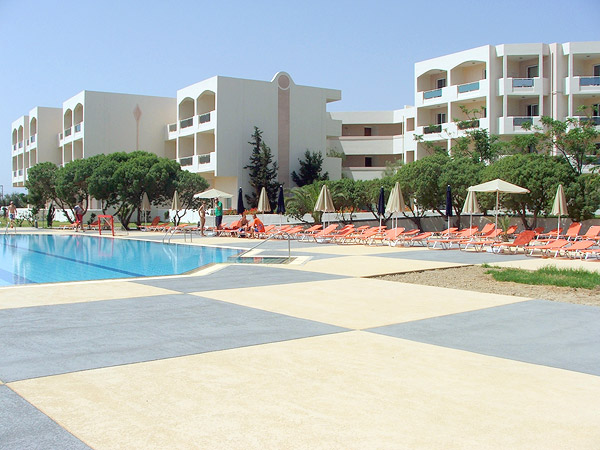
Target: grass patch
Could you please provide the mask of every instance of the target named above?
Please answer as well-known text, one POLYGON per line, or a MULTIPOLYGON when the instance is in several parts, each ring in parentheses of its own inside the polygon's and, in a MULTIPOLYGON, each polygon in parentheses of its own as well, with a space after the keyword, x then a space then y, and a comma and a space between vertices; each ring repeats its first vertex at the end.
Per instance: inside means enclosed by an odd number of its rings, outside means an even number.
POLYGON ((524 284, 535 285, 550 285, 562 287, 566 287, 590 289, 594 289, 600 285, 600 273, 592 272, 582 269, 560 269, 553 266, 547 266, 534 271, 512 268, 498 268, 487 270, 486 273, 491 274, 496 281, 506 281, 524 284))

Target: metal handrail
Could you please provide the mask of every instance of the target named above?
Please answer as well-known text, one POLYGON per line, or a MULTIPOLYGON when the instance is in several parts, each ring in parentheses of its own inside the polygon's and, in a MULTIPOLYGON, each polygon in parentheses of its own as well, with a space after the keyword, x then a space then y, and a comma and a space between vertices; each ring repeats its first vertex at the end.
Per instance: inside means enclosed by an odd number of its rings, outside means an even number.
POLYGON ((280 231, 268 237, 262 241, 248 249, 244 251, 238 255, 238 258, 248 253, 273 238, 280 235, 287 235, 288 247, 288 258, 291 258, 291 245, 290 243, 291 239, 291 235, 285 231, 280 231))

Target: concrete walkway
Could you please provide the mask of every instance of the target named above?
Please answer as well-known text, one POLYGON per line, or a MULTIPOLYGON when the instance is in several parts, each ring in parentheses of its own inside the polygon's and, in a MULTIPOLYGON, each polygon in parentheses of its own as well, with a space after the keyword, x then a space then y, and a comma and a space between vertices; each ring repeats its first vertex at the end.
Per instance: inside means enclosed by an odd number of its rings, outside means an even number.
MULTIPOLYGON (((500 295, 390 282, 366 277, 379 274, 486 263, 535 268, 539 261, 517 256, 381 247, 323 245, 292 242, 292 254, 304 256, 299 263, 282 265, 222 265, 188 276, 24 286, 0 288, 0 449, 167 449, 250 449, 492 448, 597 449, 600 438, 600 308, 500 295)), ((226 238, 204 238, 193 243, 250 248, 252 241, 226 238)), ((287 243, 270 241, 258 255, 280 255, 287 253, 287 243)), ((153 234, 133 233, 128 238, 158 238, 153 234)), ((584 261, 584 267, 597 269, 600 264, 584 261)), ((580 264, 562 260, 558 265, 580 264)))

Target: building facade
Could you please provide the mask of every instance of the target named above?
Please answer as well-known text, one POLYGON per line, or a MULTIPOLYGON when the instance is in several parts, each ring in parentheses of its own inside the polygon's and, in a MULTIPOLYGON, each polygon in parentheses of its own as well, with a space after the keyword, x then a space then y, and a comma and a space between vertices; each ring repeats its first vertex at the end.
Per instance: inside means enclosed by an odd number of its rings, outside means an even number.
POLYGON ((373 179, 381 176, 387 164, 399 161, 409 163, 430 154, 429 142, 450 150, 454 139, 464 135, 469 128, 483 128, 505 140, 519 134, 531 133, 524 124, 539 125, 542 115, 561 120, 574 117, 600 124, 600 42, 574 42, 562 44, 518 44, 488 45, 419 62, 414 65, 414 105, 391 111, 327 112, 327 104, 341 100, 340 90, 297 85, 287 73, 279 72, 269 82, 217 76, 178 90, 175 98, 83 91, 64 102, 62 108, 35 108, 12 123, 12 180, 15 187, 24 186, 28 168, 39 162, 49 161, 59 164, 103 153, 141 149, 178 161, 184 169, 202 174, 213 187, 236 195, 238 187, 249 188, 246 167, 252 150, 248 142, 255 126, 259 127, 279 166, 279 181, 291 187, 290 173, 298 168, 306 150, 322 152, 325 170, 333 178, 373 179), (465 110, 478 110, 465 125, 465 110))
POLYGON ((495 46, 484 46, 416 63, 414 76, 415 96, 413 106, 393 111, 332 113, 332 118, 343 121, 341 137, 330 139, 328 145, 346 154, 342 170, 345 175, 357 179, 369 179, 381 176, 386 163, 398 160, 408 163, 426 156, 430 151, 426 143, 432 143, 450 150, 453 139, 464 135, 469 128, 483 128, 507 141, 517 134, 532 133, 524 124, 539 125, 542 115, 559 120, 574 118, 591 121, 600 126, 600 42, 575 42, 562 44, 507 44, 495 46), (478 112, 467 117, 464 110, 478 112))

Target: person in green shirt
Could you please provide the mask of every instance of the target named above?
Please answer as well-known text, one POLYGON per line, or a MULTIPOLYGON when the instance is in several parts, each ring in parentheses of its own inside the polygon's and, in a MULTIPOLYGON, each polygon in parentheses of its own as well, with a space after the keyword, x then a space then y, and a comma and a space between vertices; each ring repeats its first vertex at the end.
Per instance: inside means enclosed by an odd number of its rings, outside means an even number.
POLYGON ((222 203, 219 199, 215 199, 215 212, 216 228, 220 230, 222 222, 223 214, 223 207, 222 203))

